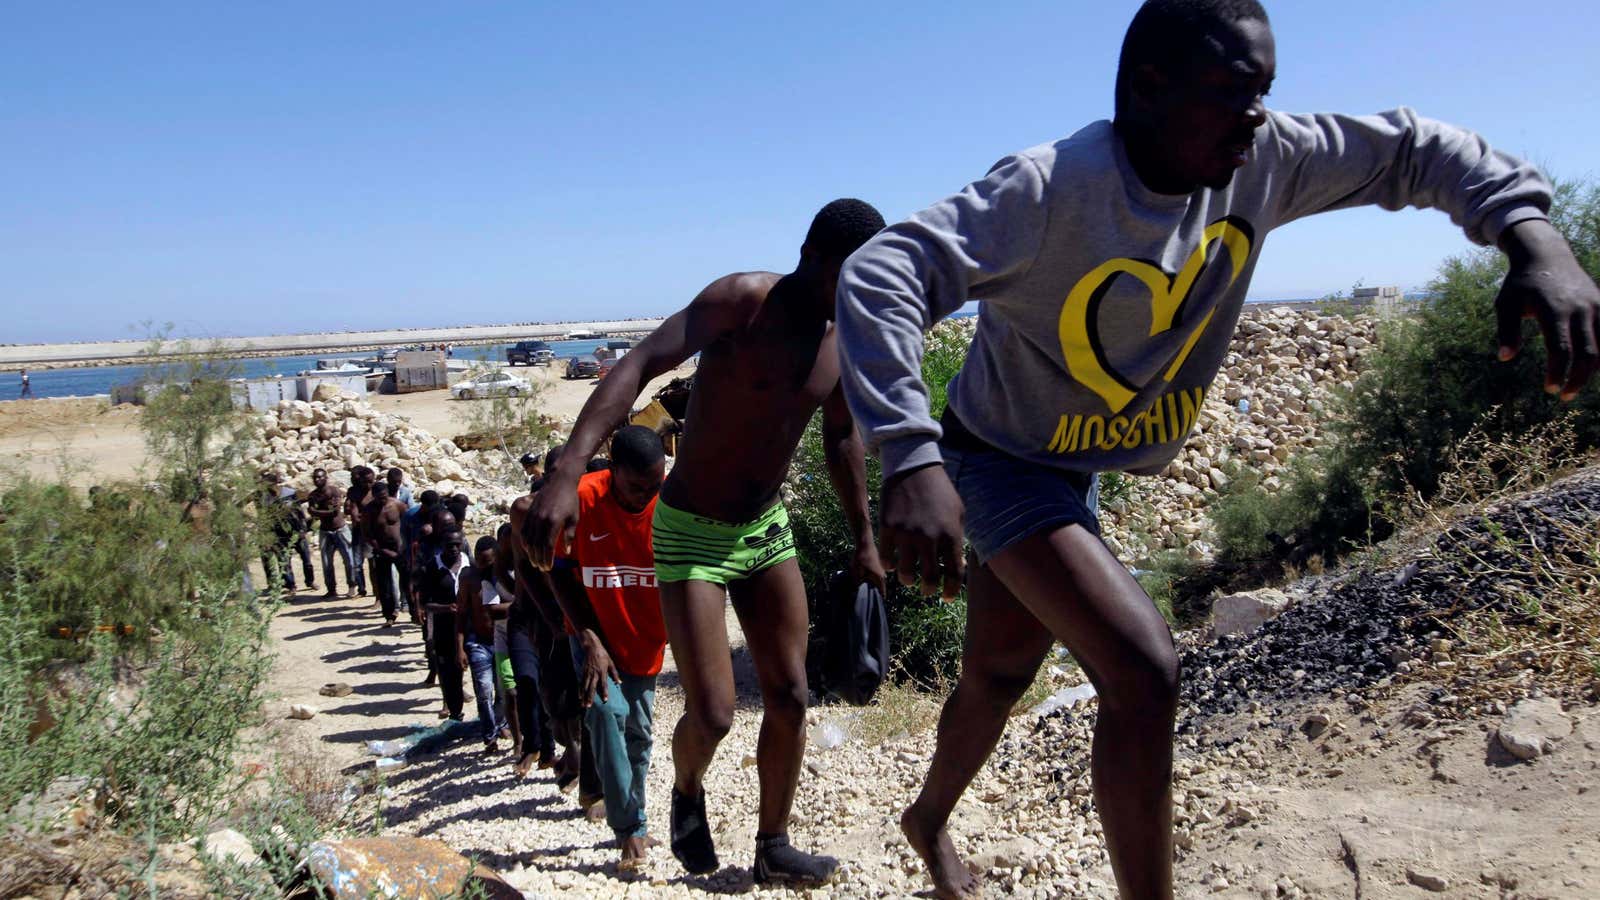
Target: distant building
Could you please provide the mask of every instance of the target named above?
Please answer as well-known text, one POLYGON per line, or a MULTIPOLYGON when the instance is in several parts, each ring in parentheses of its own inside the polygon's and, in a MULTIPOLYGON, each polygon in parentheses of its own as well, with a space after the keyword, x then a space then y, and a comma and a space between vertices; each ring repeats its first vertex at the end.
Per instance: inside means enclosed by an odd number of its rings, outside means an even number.
POLYGON ((1381 316, 1389 316, 1398 314, 1406 310, 1408 303, 1401 287, 1393 285, 1372 287, 1356 287, 1352 293, 1352 299, 1359 304, 1372 306, 1375 312, 1381 316))

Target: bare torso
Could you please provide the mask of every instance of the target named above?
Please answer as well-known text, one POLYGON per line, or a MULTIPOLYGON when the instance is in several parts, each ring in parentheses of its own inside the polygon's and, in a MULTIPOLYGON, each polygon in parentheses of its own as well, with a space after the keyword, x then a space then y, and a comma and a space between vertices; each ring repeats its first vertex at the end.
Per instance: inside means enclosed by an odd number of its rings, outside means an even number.
POLYGON ((321 532, 336 531, 345 526, 345 515, 340 490, 331 484, 314 490, 307 496, 308 510, 319 521, 321 532))
POLYGON ((741 328, 703 349, 686 418, 687 424, 673 469, 662 489, 662 501, 685 511, 728 522, 744 522, 755 518, 775 501, 800 437, 821 403, 835 390, 840 373, 832 323, 790 312, 780 300, 786 285, 773 272, 750 276, 752 315, 741 328))
POLYGON ((392 499, 386 499, 380 503, 375 501, 369 503, 364 512, 364 517, 367 524, 367 536, 374 550, 387 557, 398 556, 403 546, 401 523, 405 508, 404 504, 392 499))

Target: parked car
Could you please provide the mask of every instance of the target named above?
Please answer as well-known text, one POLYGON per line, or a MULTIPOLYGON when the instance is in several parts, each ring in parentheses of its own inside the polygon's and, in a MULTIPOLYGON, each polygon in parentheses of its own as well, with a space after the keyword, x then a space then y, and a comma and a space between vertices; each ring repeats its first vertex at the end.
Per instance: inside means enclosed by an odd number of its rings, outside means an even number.
POLYGON ((604 380, 611 372, 619 361, 618 357, 613 357, 600 361, 600 370, 597 376, 597 380, 604 380))
POLYGON ((570 379, 591 378, 598 377, 601 369, 600 361, 590 358, 572 357, 567 360, 565 378, 570 379))
POLYGON ((512 397, 532 393, 532 388, 529 381, 503 371, 497 371, 481 375, 471 379, 462 381, 451 387, 452 396, 456 399, 467 400, 483 397, 502 396, 512 397))
POLYGON ((506 356, 508 365, 550 365, 555 357, 554 352, 545 341, 535 340, 517 342, 506 349, 506 356))

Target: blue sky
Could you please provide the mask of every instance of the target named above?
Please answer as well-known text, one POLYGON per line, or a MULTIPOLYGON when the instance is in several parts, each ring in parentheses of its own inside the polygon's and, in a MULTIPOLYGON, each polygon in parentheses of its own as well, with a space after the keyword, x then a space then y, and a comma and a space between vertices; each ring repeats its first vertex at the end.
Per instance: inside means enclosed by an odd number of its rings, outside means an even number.
MULTIPOLYGON (((829 198, 859 195, 896 220, 977 178, 999 157, 1109 116, 1117 44, 1136 3, 1019 2, 1009 4, 813 2, 808 4, 14 3, 0 5, 0 298, 6 314, 0 342, 138 337, 140 321, 171 321, 191 336, 657 314, 679 307, 710 279, 731 270, 791 267, 810 215, 829 198)), ((1560 176, 1594 175, 1600 136, 1593 8, 1584 2, 1433 4, 1358 0, 1336 4, 1272 3, 1280 72, 1270 103, 1284 110, 1370 112, 1402 104, 1479 130, 1499 147, 1533 158, 1560 176)), ((1364 283, 1421 286, 1441 259, 1468 246, 1441 213, 1356 210, 1295 224, 1274 233, 1256 273, 1252 297, 1308 297, 1364 283)))

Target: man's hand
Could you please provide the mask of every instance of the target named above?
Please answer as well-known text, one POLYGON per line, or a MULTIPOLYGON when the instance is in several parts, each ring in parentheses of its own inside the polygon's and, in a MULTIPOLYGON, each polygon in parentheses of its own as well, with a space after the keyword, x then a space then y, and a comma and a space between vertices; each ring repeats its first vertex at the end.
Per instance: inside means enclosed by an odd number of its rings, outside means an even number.
POLYGON ((963 523, 964 507, 943 466, 935 464, 898 476, 883 488, 879 550, 884 568, 896 570, 903 585, 913 587, 920 583, 922 593, 928 597, 938 592, 945 601, 954 599, 961 590, 965 572, 963 523))
POLYGON ((458 665, 462 671, 470 671, 469 659, 467 653, 463 650, 459 650, 457 656, 458 665))
POLYGON ((1510 269, 1495 302, 1498 326, 1499 357, 1503 362, 1515 358, 1521 346, 1521 319, 1536 318, 1547 350, 1546 392, 1559 393, 1563 401, 1574 399, 1600 365, 1600 337, 1600 290, 1579 265, 1566 243, 1547 221, 1530 219, 1510 227, 1499 240, 1510 261, 1510 269))
POLYGON ((523 521, 523 538, 527 548, 530 562, 538 569, 547 571, 552 568, 557 539, 565 541, 569 546, 574 537, 578 516, 578 502, 575 482, 553 474, 534 498, 523 521))
POLYGON ((851 563, 851 574, 857 585, 865 581, 881 593, 887 593, 886 574, 878 551, 871 538, 858 541, 851 563))
POLYGON ((620 678, 608 653, 601 642, 592 630, 585 629, 579 640, 586 656, 583 675, 583 707, 588 708, 597 692, 601 702, 607 701, 607 685, 612 682, 620 683, 620 678))

